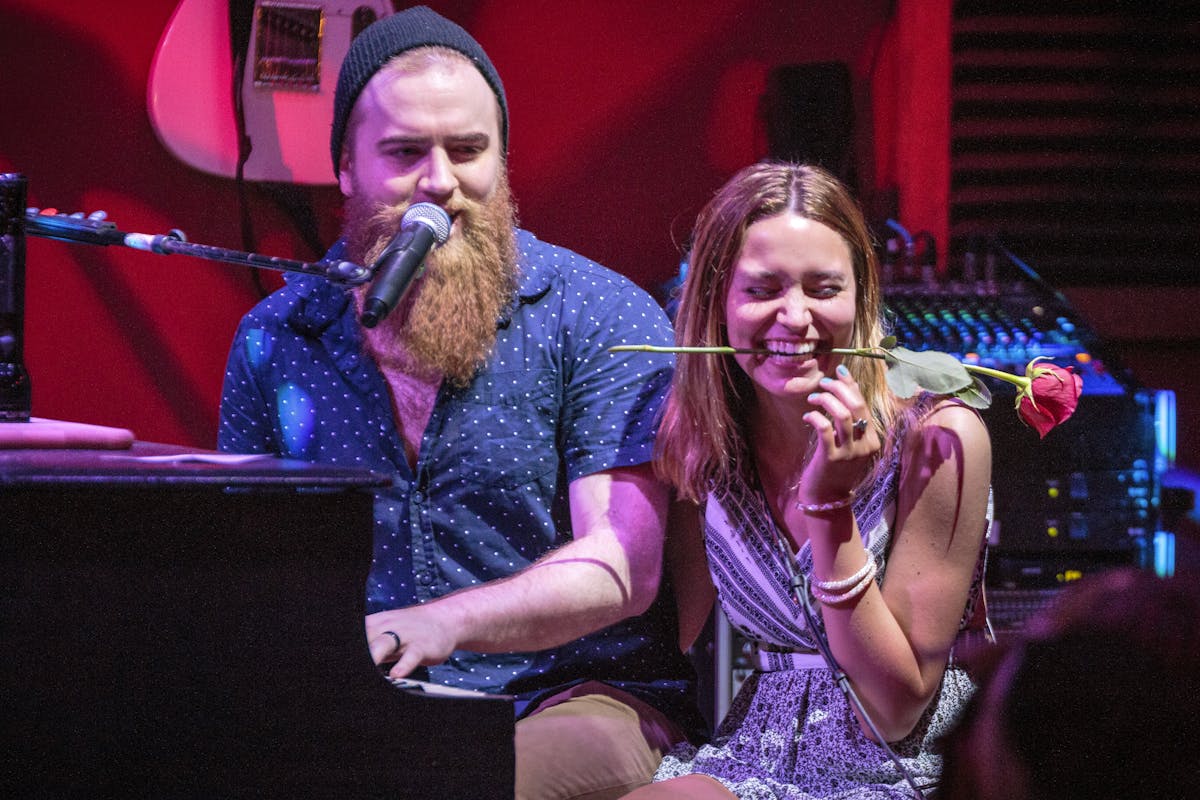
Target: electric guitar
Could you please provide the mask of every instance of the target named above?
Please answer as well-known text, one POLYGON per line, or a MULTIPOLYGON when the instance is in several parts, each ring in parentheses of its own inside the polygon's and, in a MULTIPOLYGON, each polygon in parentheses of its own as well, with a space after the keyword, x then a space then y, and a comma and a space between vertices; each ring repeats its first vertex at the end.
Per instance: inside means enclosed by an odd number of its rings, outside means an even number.
MULTIPOLYGON (((252 148, 242 171, 246 180, 307 184, 331 184, 336 182, 328 146, 337 76, 353 37, 370 22, 394 12, 391 0, 255 0, 241 92, 245 130, 252 148)), ((157 137, 172 154, 195 169, 223 177, 236 177, 239 154, 229 9, 226 0, 181 0, 160 40, 150 70, 147 91, 148 114, 157 137)))

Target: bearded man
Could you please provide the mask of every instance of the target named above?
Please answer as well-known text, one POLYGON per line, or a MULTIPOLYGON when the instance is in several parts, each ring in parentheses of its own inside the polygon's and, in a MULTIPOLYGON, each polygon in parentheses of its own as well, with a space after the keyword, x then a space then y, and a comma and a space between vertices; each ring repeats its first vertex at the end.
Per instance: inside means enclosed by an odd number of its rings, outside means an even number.
POLYGON ((657 358, 607 352, 614 343, 672 343, 667 317, 647 294, 609 269, 518 229, 506 177, 508 116, 503 84, 484 50, 464 29, 422 6, 383 18, 358 36, 345 59, 337 88, 331 150, 346 209, 343 236, 327 257, 371 264, 397 232, 403 211, 417 201, 441 206, 452 220, 450 238, 427 257, 424 270, 391 314, 373 329, 359 324, 366 288, 345 289, 312 275, 297 275, 246 315, 231 352, 222 399, 220 449, 363 467, 391 475, 395 485, 377 495, 374 564, 368 583, 366 633, 372 656, 395 676, 412 675, 451 686, 509 694, 517 697, 516 796, 532 798, 617 797, 649 780, 664 750, 702 727, 693 698, 691 667, 679 652, 673 601, 661 577, 668 496, 649 466, 656 418, 671 371, 657 358))

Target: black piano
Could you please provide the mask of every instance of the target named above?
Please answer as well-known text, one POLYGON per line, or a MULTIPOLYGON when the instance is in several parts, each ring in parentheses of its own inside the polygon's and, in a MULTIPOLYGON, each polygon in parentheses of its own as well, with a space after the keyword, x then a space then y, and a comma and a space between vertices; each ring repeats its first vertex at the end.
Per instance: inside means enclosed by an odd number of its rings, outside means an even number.
POLYGON ((191 460, 183 448, 136 443, 129 450, 0 450, 0 665, 4 694, 0 701, 0 795, 11 798, 511 798, 514 772, 512 702, 505 698, 456 698, 396 688, 371 662, 363 635, 363 587, 371 560, 372 490, 387 481, 374 473, 265 458, 234 464, 191 460))

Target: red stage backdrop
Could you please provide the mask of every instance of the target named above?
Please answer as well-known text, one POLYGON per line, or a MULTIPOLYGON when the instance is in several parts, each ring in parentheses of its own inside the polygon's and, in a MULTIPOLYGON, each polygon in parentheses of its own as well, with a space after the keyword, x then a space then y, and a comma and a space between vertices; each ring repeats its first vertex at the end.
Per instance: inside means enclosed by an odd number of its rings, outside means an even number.
MULTIPOLYGON (((857 116, 855 148, 861 183, 870 190, 873 170, 869 79, 892 16, 890 2, 696 0, 687 4, 628 1, 566 3, 532 0, 460 0, 429 4, 474 32, 491 54, 506 84, 511 106, 511 176, 523 223, 544 238, 573 248, 631 277, 653 293, 676 272, 682 246, 699 207, 730 173, 766 153, 758 106, 768 71, 781 64, 844 61, 853 73, 857 116)), ((156 233, 179 227, 194 242, 245 250, 236 182, 200 172, 176 159, 156 137, 147 112, 147 82, 156 48, 178 5, 176 0, 57 0, 0 0, 0 81, 5 116, 0 124, 0 170, 22 172, 29 178, 29 205, 66 211, 104 210, 121 230, 156 233)), ((30 237, 27 257, 26 360, 33 378, 35 415, 131 428, 142 439, 212 447, 225 355, 238 319, 279 277, 183 256, 161 256, 120 248, 68 244, 30 237)), ((247 194, 256 252, 311 260, 337 235, 339 198, 335 187, 293 187, 287 194, 319 215, 316 228, 299 224, 274 193, 251 183, 247 194)), ((200 74, 220 56, 208 43, 197 43, 194 69, 200 74)), ((319 124, 311 135, 325 139, 328 131, 319 124)), ((225 2, 213 0, 214 13, 225 13, 225 2)), ((194 103, 213 102, 197 93, 194 103)))
MULTIPOLYGON (((567 245, 629 276, 654 294, 675 272, 696 211, 733 171, 768 153, 760 104, 770 72, 780 66, 840 61, 850 69, 854 114, 851 148, 859 193, 873 216, 894 215, 911 230, 932 230, 945 242, 949 115, 949 0, 693 0, 687 3, 647 3, 640 0, 430 0, 429 5, 469 28, 487 48, 505 81, 511 108, 510 173, 523 224, 546 240, 567 245)), ((316 259, 337 234, 339 197, 334 185, 269 187, 248 183, 246 197, 252 239, 243 236, 238 188, 232 179, 203 173, 175 158, 154 133, 147 107, 147 84, 159 40, 184 2, 225 15, 228 0, 0 0, 0 169, 28 176, 30 205, 67 211, 105 210, 121 230, 156 233, 179 227, 193 242, 307 260, 316 259), (315 225, 288 210, 290 204, 315 212, 315 225)), ((225 356, 237 322, 265 291, 279 285, 278 275, 181 256, 160 256, 122 248, 66 244, 30 237, 27 257, 26 360, 34 381, 34 415, 131 428, 141 439, 212 448, 225 356)), ((1145 385, 1179 391, 1182 463, 1195 463, 1195 370, 1140 350, 1125 359, 1145 385)), ((1115 310, 1083 293, 1081 309, 1103 334, 1168 329, 1154 302, 1115 310)), ((217 43, 197 41, 192 65, 201 88, 222 54, 217 43)), ((198 87, 188 103, 213 103, 198 87)), ((315 122, 312 136, 325 140, 327 123, 315 122)))

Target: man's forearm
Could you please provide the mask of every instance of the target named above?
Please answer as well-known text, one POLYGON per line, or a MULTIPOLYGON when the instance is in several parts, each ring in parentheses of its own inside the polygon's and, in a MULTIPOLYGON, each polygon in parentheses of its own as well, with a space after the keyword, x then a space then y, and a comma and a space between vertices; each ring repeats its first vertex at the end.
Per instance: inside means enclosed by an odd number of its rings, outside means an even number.
POLYGON ((484 652, 531 651, 557 646, 646 610, 651 599, 632 585, 628 558, 620 541, 612 532, 601 532, 570 542, 514 576, 452 594, 433 603, 443 605, 442 614, 458 632, 458 648, 484 652))

